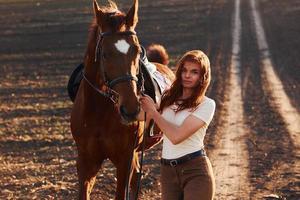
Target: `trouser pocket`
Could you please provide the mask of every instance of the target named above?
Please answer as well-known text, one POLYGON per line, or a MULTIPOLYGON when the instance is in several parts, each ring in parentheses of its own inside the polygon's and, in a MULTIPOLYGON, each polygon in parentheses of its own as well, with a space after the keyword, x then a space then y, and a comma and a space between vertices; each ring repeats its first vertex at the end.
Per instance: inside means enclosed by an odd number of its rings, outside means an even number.
POLYGON ((182 175, 187 175, 191 174, 198 175, 208 175, 210 171, 208 165, 207 161, 205 157, 198 157, 194 159, 189 161, 183 165, 181 171, 182 175))
POLYGON ((181 173, 183 174, 187 174, 200 172, 204 170, 200 168, 189 168, 187 169, 182 169, 181 173))

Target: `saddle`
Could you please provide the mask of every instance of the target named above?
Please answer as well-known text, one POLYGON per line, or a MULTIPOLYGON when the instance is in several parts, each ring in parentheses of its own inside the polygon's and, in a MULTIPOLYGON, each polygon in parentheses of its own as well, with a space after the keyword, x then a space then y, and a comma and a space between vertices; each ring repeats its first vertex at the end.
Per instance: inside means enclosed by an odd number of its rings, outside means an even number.
MULTIPOLYGON (((159 72, 155 75, 154 65, 147 60, 146 51, 144 47, 142 47, 142 52, 140 58, 139 66, 143 75, 144 83, 144 93, 148 95, 157 103, 159 100, 165 87, 161 82, 169 83, 162 77, 159 72)), ((69 79, 67 87, 68 95, 71 101, 74 102, 79 88, 80 83, 83 78, 83 73, 84 65, 85 64, 81 63, 74 69, 69 79)), ((162 139, 161 135, 153 133, 159 132, 159 128, 154 125, 154 121, 152 119, 146 131, 146 145, 145 149, 148 149, 158 142, 162 139)))

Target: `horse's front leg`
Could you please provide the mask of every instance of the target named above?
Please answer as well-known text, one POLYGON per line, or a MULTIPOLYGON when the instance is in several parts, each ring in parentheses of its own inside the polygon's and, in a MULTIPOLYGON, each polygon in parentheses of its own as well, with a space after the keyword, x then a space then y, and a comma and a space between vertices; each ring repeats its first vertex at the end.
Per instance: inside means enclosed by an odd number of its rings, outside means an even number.
POLYGON ((82 200, 90 200, 90 194, 94 185, 96 178, 97 173, 99 170, 104 159, 96 160, 94 158, 90 158, 89 155, 84 153, 78 152, 77 166, 77 170, 79 181, 79 199, 82 200))
POLYGON ((127 182, 131 183, 130 187, 131 185, 130 199, 134 199, 133 196, 136 192, 136 182, 137 178, 136 173, 138 157, 138 154, 135 152, 133 156, 131 165, 131 169, 129 172, 128 170, 130 162, 129 161, 131 157, 131 156, 125 157, 128 159, 124 159, 116 165, 117 169, 117 188, 116 192, 117 192, 116 196, 116 200, 124 200, 125 198, 125 189, 127 182), (129 175, 129 181, 127 178, 129 175))

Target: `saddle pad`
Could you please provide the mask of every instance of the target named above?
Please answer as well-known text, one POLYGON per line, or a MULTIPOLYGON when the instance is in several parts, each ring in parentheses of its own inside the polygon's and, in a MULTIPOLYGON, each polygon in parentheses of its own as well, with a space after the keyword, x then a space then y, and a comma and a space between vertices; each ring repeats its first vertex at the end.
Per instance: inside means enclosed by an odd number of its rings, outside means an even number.
POLYGON ((74 69, 70 77, 68 82, 67 89, 69 97, 70 98, 72 102, 74 102, 77 92, 79 88, 80 83, 83 77, 82 74, 82 70, 83 72, 84 67, 83 63, 81 63, 74 69))
POLYGON ((157 70, 155 65, 149 62, 145 63, 145 65, 147 69, 150 73, 152 77, 157 83, 159 87, 161 94, 167 89, 169 89, 171 85, 171 81, 167 78, 161 73, 157 70))

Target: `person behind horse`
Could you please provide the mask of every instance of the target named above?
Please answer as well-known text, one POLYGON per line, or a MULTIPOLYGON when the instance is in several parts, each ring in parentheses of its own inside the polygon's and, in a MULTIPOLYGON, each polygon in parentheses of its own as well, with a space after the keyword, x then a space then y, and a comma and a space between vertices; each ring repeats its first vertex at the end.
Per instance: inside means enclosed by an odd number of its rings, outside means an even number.
POLYGON ((169 63, 169 56, 167 51, 163 46, 159 44, 155 44, 153 43, 147 47, 147 57, 150 62, 154 62, 163 64, 164 65, 168 65, 169 63))
POLYGON ((161 165, 161 176, 162 200, 176 200, 180 199, 189 200, 209 200, 213 199, 215 188, 215 182, 211 164, 209 159, 205 153, 203 141, 206 133, 207 128, 213 117, 215 109, 215 101, 205 95, 211 79, 210 64, 208 57, 201 50, 192 50, 183 55, 177 65, 176 78, 170 88, 163 94, 158 111, 153 100, 148 96, 142 96, 140 99, 142 109, 146 112, 148 119, 152 118, 164 134, 163 139, 163 143, 161 165))

